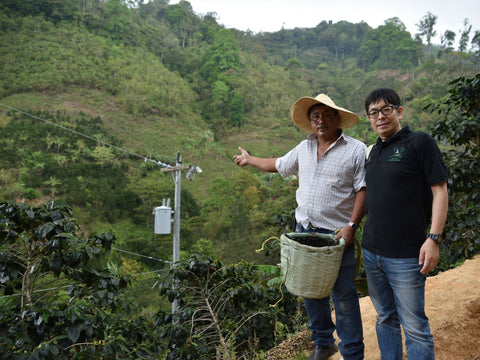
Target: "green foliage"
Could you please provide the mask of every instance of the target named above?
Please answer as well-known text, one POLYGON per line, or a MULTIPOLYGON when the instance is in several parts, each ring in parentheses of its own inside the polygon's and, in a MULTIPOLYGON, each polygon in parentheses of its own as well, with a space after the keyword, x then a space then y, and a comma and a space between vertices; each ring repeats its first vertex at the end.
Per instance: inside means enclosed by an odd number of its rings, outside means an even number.
POLYGON ((447 146, 444 155, 449 174, 449 210, 446 228, 446 240, 441 261, 447 266, 472 256, 480 251, 480 232, 478 226, 480 219, 480 212, 476 202, 480 199, 480 182, 477 171, 480 167, 480 73, 472 78, 461 77, 451 82, 448 96, 436 103, 430 104, 432 112, 436 112, 441 115, 441 119, 435 124, 432 130, 433 135, 447 146))
POLYGON ((243 95, 239 92, 234 92, 233 96, 230 103, 230 108, 229 117, 231 121, 231 125, 241 127, 243 120, 245 109, 243 99, 243 95))
POLYGON ((438 18, 438 17, 430 12, 426 12, 428 13, 424 16, 423 16, 419 23, 417 25, 419 31, 418 35, 425 38, 428 45, 432 44, 431 43, 431 39, 436 36, 436 30, 435 32, 434 27, 438 18))
POLYGON ((6 61, 3 65, 6 77, 1 85, 0 95, 6 95, 20 91, 37 89, 51 90, 65 86, 80 86, 102 90, 116 96, 118 104, 131 114, 153 114, 166 116, 191 114, 191 110, 181 101, 182 97, 194 99, 195 97, 184 80, 168 70, 153 57, 150 52, 140 49, 135 50, 119 45, 108 45, 104 38, 93 36, 70 24, 63 23, 54 28, 52 24, 39 18, 21 20, 19 28, 14 34, 0 34, 0 48, 6 61), (25 46, 13 46, 14 43, 25 43, 25 46), (37 32, 37 27, 42 28, 42 32, 37 32), (25 37, 27 33, 36 34, 25 37), (59 38, 58 32, 63 33, 59 38))
POLYGON ((208 84, 202 97, 205 101, 204 102, 202 114, 214 131, 220 132, 222 127, 234 125, 240 125, 244 115, 243 97, 241 92, 235 90, 238 83, 238 75, 237 71, 240 66, 240 58, 239 45, 233 34, 230 30, 220 29, 214 36, 213 43, 203 54, 201 61, 201 74, 205 82, 208 84), (226 122, 230 120, 230 125, 226 122))
POLYGON ((292 331, 298 323, 299 302, 283 288, 283 300, 274 306, 282 296, 278 288, 270 288, 266 284, 272 274, 264 268, 260 269, 250 263, 244 262, 227 266, 220 261, 209 258, 193 257, 183 261, 171 270, 168 276, 161 278, 157 284, 161 294, 172 302, 176 300, 180 305, 175 314, 164 314, 158 317, 157 324, 168 330, 163 333, 163 338, 170 340, 170 349, 166 359, 211 358, 243 358, 248 354, 253 354, 270 349, 279 341, 275 330, 280 324, 292 331))
POLYGON ((129 16, 130 14, 124 0, 110 0, 105 3, 106 16, 108 20, 106 27, 110 36, 114 40, 120 40, 124 39, 125 35, 129 29, 129 16))
MULTIPOLYGON (((147 256, 134 257, 130 254, 114 250, 106 273, 120 277, 162 271, 171 255, 171 235, 154 235, 152 209, 167 198, 174 198, 174 181, 148 159, 174 164, 176 151, 181 151, 185 163, 193 163, 205 170, 192 181, 182 181, 181 206, 181 241, 182 259, 192 253, 213 256, 233 265, 244 259, 274 266, 278 261, 278 248, 267 250, 269 257, 259 259, 255 252, 264 240, 290 227, 298 180, 236 167, 231 161, 239 145, 257 156, 278 158, 306 137, 290 121, 289 106, 299 97, 326 92, 338 103, 362 116, 365 95, 378 86, 395 87, 403 98, 405 121, 417 130, 428 130, 439 118, 421 107, 423 101, 443 102, 451 79, 478 74, 478 34, 473 35, 471 52, 467 52, 470 33, 468 22, 461 36, 462 52, 454 51, 450 32, 440 46, 425 47, 420 38, 413 39, 398 17, 373 30, 367 23, 321 22, 314 28, 283 29, 277 32, 255 34, 227 28, 217 23, 215 13, 197 16, 187 0, 169 6, 169 1, 73 0, 4 0, 0 4, 0 199, 41 205, 54 199, 71 205, 82 222, 82 229, 90 233, 114 232, 118 249, 147 256), (17 108, 33 116, 5 109, 3 104, 17 108), (142 158, 121 153, 121 148, 142 158), (48 122, 76 131, 71 133, 48 122)), ((462 120, 451 122, 465 128, 442 127, 449 141, 444 150, 458 151, 446 160, 450 175, 451 209, 446 227, 450 234, 468 241, 457 241, 442 249, 441 267, 446 267, 479 250, 474 225, 478 215, 471 199, 476 193, 474 171, 478 166, 474 150, 449 138, 472 128, 462 120)), ((109 358, 96 352, 101 347, 112 354, 120 348, 138 352, 128 357, 146 358, 152 333, 144 328, 155 326, 141 314, 152 314, 169 306, 152 294, 148 280, 142 274, 129 289, 118 289, 119 309, 97 312, 109 319, 110 330, 101 342, 72 347, 71 352, 82 351, 82 357, 109 358), (129 294, 137 297, 140 308, 126 300, 129 294), (129 342, 136 337, 139 348, 129 342), (122 321, 122 332, 115 330, 122 321)), ((56 319, 48 309, 59 312, 57 323, 71 323, 65 299, 72 297, 72 307, 82 320, 69 334, 63 326, 64 338, 40 344, 41 351, 54 352, 61 339, 87 339, 87 320, 96 333, 95 310, 86 294, 74 297, 61 290, 57 300, 45 295, 38 303, 43 318, 56 319)), ((363 115, 359 123, 345 132, 371 145, 378 138, 363 115)), ((91 278, 104 274, 105 258, 96 256, 86 266, 91 278)), ((40 278, 39 289, 67 284, 52 274, 40 278)), ((4 318, 7 324, 23 324, 16 310, 4 318)), ((243 345, 231 336, 222 351, 234 350, 243 345)), ((9 298, 0 299, 3 309, 13 309, 17 304, 9 298)), ((15 293, 20 285, 18 278, 6 291, 15 293)), ((473 116, 465 103, 463 113, 461 120, 473 116)), ((157 355, 165 344, 157 340, 157 355)), ((286 329, 277 321, 278 329, 286 329)))
POLYGON ((459 41, 459 51, 462 52, 466 51, 469 40, 470 33, 472 28, 472 26, 469 22, 468 18, 465 18, 464 23, 464 28, 461 34, 459 41))
POLYGON ((222 29, 215 34, 213 41, 213 45, 206 50, 202 59, 202 74, 204 78, 208 83, 212 84, 218 79, 220 75, 232 69, 234 70, 238 68, 240 61, 238 43, 230 30, 222 29))
POLYGON ((199 255, 199 256, 207 258, 208 257, 214 257, 214 249, 212 241, 211 241, 207 239, 199 239, 193 245, 191 249, 191 253, 199 255))
MULTIPOLYGON (((30 186, 41 189, 52 198, 58 196, 73 206, 93 206, 93 211, 96 216, 112 220, 116 216, 120 217, 132 212, 125 204, 135 204, 139 202, 137 195, 127 189, 128 180, 125 175, 125 163, 115 161, 110 147, 96 147, 93 141, 89 145, 79 142, 78 135, 44 124, 39 124, 36 120, 13 113, 11 121, 1 131, 16 142, 12 143, 2 139, 2 152, 5 156, 4 166, 15 166, 22 169, 25 180, 29 182, 30 186), (85 161, 93 158, 97 161, 85 161)), ((81 114, 75 119, 68 119, 62 113, 53 114, 45 112, 37 114, 51 121, 59 123, 71 122, 74 129, 80 132, 97 133, 97 137, 103 138, 113 145, 118 141, 107 137, 100 118, 91 119, 81 114)))
POLYGON ((155 350, 161 350, 160 345, 153 345, 146 319, 128 319, 126 315, 135 304, 121 296, 131 281, 129 277, 120 275, 111 270, 94 269, 91 265, 92 261, 109 252, 115 239, 111 233, 94 234, 87 238, 77 237, 78 228, 70 208, 51 202, 39 208, 33 208, 12 202, 0 203, 0 291, 7 296, 17 296, 21 301, 11 302, 0 310, 0 347, 2 358, 17 359, 42 359, 51 358, 64 359, 89 357, 111 359, 126 356, 143 357, 155 350))
POLYGON ((416 51, 417 45, 412 39, 410 34, 406 29, 404 24, 397 18, 392 18, 385 21, 385 25, 380 26, 376 29, 369 30, 366 35, 366 39, 358 51, 357 65, 365 69, 372 69, 373 67, 382 69, 389 68, 396 68, 407 69, 412 67, 416 62, 416 51))
POLYGON ((30 200, 38 198, 39 196, 36 190, 32 188, 26 188, 22 194, 22 198, 23 197, 30 200))
POLYGON ((13 15, 26 17, 29 16, 36 16, 40 15, 53 21, 56 23, 60 21, 69 20, 69 21, 73 20, 78 13, 79 9, 78 2, 74 0, 53 0, 49 1, 45 0, 40 1, 36 0, 26 0, 22 1, 12 0, 3 0, 0 8, 13 15))
POLYGON ((174 29, 177 36, 181 41, 181 44, 183 48, 186 46, 190 35, 193 33, 195 23, 197 22, 197 18, 193 15, 193 11, 191 6, 188 1, 181 0, 178 4, 171 5, 165 9, 165 18, 168 22, 174 29))

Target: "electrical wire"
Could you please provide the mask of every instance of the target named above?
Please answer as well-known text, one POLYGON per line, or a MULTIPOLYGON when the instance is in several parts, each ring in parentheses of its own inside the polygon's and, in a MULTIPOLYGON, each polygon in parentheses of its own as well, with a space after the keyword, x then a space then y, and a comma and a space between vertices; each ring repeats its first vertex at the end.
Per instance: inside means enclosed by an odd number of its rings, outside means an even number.
MULTIPOLYGON (((169 271, 169 269, 161 269, 159 270, 155 270, 147 272, 133 274, 129 274, 129 276, 133 277, 137 277, 164 272, 169 271)), ((73 285, 69 284, 71 285, 66 285, 58 287, 34 290, 33 292, 36 293, 51 291, 58 290, 64 288, 68 288, 73 285)), ((16 297, 21 296, 21 293, 15 293, 17 294, 6 295, 0 296, 0 299, 16 297)), ((158 281, 157 279, 156 282, 158 281)))
MULTIPOLYGON (((11 110, 16 111, 25 115, 41 121, 53 126, 55 126, 72 133, 86 138, 97 142, 133 156, 143 160, 146 162, 149 161, 154 163, 159 166, 172 169, 173 167, 171 165, 139 155, 127 150, 100 140, 66 127, 47 120, 19 109, 0 103, 0 105, 11 110)), ((153 257, 140 254, 118 248, 112 247, 112 249, 121 252, 155 261, 162 262, 167 264, 171 264, 171 261, 164 260, 153 257)), ((134 274, 129 275, 133 277, 146 275, 159 272, 168 271, 168 269, 162 269, 149 272, 140 273, 134 274)), ((66 285, 59 288, 55 288, 43 289, 36 290, 33 292, 42 292, 55 290, 71 286, 70 285, 66 285)), ((22 294, 14 294, 12 295, 8 295, 0 296, 0 299, 18 296, 22 294)))
MULTIPOLYGON (((174 168, 171 165, 158 161, 151 159, 146 158, 129 151, 108 143, 104 142, 92 137, 66 127, 47 120, 19 109, 0 103, 0 105, 11 110, 19 112, 25 115, 36 119, 46 123, 50 125, 58 127, 64 130, 75 134, 103 144, 111 147, 120 151, 141 159, 145 161, 149 161, 153 162, 159 166, 170 168, 174 168)), ((171 261, 168 261, 132 252, 125 250, 112 247, 114 250, 145 258, 152 260, 166 263, 171 265, 171 261)))
POLYGON ((150 159, 146 157, 139 155, 127 150, 100 140, 79 132, 66 127, 47 120, 19 109, 0 103, 0 105, 11 110, 19 112, 25 115, 41 121, 46 123, 50 125, 58 127, 64 130, 75 134, 84 137, 102 144, 113 148, 121 152, 123 152, 135 157, 139 158, 145 161, 145 162, 149 161, 154 163, 158 166, 171 169, 174 167, 170 165, 157 160, 150 159))
POLYGON ((111 249, 121 252, 145 258, 156 261, 163 262, 169 264, 171 264, 171 261, 168 261, 152 257, 153 256, 148 256, 140 254, 125 250, 112 247, 111 249))

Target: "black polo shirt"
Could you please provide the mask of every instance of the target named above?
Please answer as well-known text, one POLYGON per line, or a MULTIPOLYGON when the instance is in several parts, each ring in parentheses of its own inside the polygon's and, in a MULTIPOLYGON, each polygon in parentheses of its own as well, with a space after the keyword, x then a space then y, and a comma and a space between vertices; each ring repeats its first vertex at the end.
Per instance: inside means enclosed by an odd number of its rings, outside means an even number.
POLYGON ((432 198, 431 186, 447 180, 447 173, 440 150, 432 137, 424 132, 412 132, 407 125, 393 136, 384 142, 379 138, 371 151, 366 164, 366 221, 363 232, 362 247, 378 255, 395 258, 409 258, 418 257, 420 248, 425 241, 426 231, 431 222, 432 198))

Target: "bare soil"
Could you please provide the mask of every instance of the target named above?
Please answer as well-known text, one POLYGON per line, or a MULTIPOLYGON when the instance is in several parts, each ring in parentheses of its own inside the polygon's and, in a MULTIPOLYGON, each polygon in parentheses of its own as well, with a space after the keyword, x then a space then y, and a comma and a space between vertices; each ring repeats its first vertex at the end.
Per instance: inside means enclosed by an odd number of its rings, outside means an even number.
MULTIPOLYGON (((480 360, 480 254, 456 268, 427 278, 426 287, 426 311, 434 338, 437 360, 480 360)), ((369 297, 362 297, 360 301, 362 315, 365 344, 365 360, 381 360, 378 347, 375 329, 376 313, 369 297)), ((307 357, 311 350, 310 331, 304 331, 294 336, 270 351, 269 355, 272 360, 282 359, 287 360, 300 359, 302 351, 307 357)), ((342 360, 341 354, 337 353, 330 358, 330 360, 342 360)), ((403 359, 407 359, 405 350, 403 359)))

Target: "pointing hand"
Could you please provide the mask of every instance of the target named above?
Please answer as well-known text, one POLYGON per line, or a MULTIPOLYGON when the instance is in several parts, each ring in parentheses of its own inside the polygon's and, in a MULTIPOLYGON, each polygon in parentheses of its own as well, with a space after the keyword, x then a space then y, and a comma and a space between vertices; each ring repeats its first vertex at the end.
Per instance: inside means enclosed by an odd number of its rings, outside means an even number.
POLYGON ((241 153, 240 155, 235 155, 233 158, 234 162, 239 166, 243 166, 248 165, 248 159, 250 156, 247 151, 240 147, 239 148, 239 149, 241 153))

